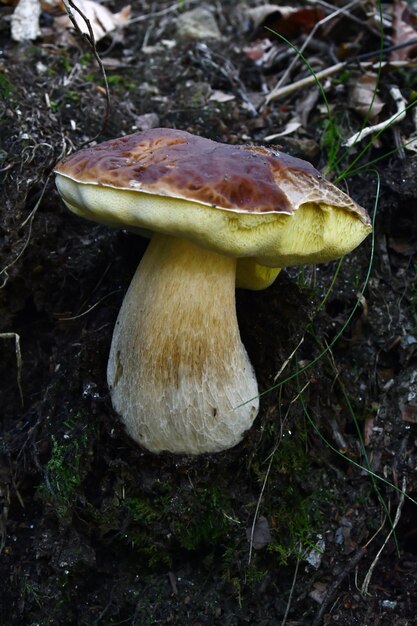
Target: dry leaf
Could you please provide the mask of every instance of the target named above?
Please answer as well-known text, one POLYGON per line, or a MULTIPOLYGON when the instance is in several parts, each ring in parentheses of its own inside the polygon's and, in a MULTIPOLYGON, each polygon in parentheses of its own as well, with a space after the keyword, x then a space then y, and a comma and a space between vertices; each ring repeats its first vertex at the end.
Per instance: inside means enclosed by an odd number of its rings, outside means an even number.
POLYGON ((353 526, 349 518, 345 516, 342 516, 339 521, 340 525, 336 532, 337 543, 343 544, 344 548, 344 554, 349 554, 358 548, 358 544, 352 539, 351 534, 353 526))
POLYGON ((410 239, 393 237, 388 237, 388 244, 389 248, 393 250, 397 253, 401 255, 409 257, 417 253, 417 242, 410 239))
POLYGON ((372 120, 377 117, 385 105, 385 104, 376 93, 377 87, 377 75, 369 72, 362 75, 358 78, 355 77, 355 82, 349 98, 351 108, 353 109, 363 117, 372 120))
POLYGON ((248 541, 252 541, 252 545, 255 550, 259 550, 263 548, 271 542, 272 540, 271 532, 270 531, 268 521, 264 516, 260 516, 256 522, 252 532, 252 527, 246 529, 246 533, 248 541))
POLYGON ((251 21, 255 29, 265 25, 266 20, 272 16, 272 15, 280 17, 286 18, 293 14, 297 9, 290 7, 280 7, 274 4, 265 4, 260 6, 247 9, 246 14, 251 21))
POLYGON ((309 33, 317 23, 326 16, 322 9, 314 7, 300 7, 296 8, 289 6, 282 6, 267 4, 262 6, 251 8, 246 13, 249 18, 252 22, 255 30, 259 31, 259 36, 269 37, 270 33, 265 29, 269 29, 282 35, 289 38, 305 33, 309 33))
POLYGON ((64 4, 62 0, 41 0, 41 3, 42 11, 49 14, 53 13, 57 13, 58 11, 63 12, 65 12, 65 8, 64 4))
MULTIPOLYGON (((94 35, 95 41, 98 41, 119 27, 126 25, 130 19, 131 9, 130 5, 125 6, 120 12, 114 14, 104 6, 97 3, 92 0, 76 0, 75 4, 89 21, 94 35)), ((65 29, 72 28, 73 25, 67 14, 54 19, 54 25, 58 28, 65 29)), ((88 34, 89 31, 85 21, 77 11, 72 10, 73 16, 78 26, 83 33, 88 34)))
POLYGON ((373 430, 375 423, 374 417, 372 416, 366 418, 364 423, 363 430, 363 437, 365 446, 368 446, 370 443, 374 432, 373 430))
POLYGON ((299 128, 301 127, 301 123, 295 118, 294 118, 288 122, 285 127, 281 132, 275 133, 264 138, 264 141, 270 142, 279 137, 282 137, 290 134, 294 132, 299 128))
MULTIPOLYGON (((416 17, 411 14, 408 4, 403 0, 396 0, 393 9, 393 33, 392 44, 395 46, 407 43, 409 41, 417 39, 417 30, 413 26, 417 21, 416 17)), ((390 61, 403 61, 408 60, 414 51, 417 50, 417 43, 416 43, 407 47, 392 51, 390 57, 390 61)))
POLYGON ((220 90, 213 90, 209 98, 210 101, 222 103, 231 101, 235 99, 235 96, 232 94, 228 94, 220 90))
POLYGON ((269 51, 273 43, 267 38, 258 40, 252 44, 243 48, 243 52, 247 57, 256 62, 260 61, 265 54, 265 53, 269 51))
POLYGON ((404 404, 400 407, 401 411, 401 416, 404 421, 412 423, 417 423, 417 401, 413 401, 404 404))
POLYGON ((313 588, 312 591, 310 591, 308 595, 316 602, 320 605, 322 604, 328 590, 328 586, 323 582, 318 581, 313 584, 313 588))

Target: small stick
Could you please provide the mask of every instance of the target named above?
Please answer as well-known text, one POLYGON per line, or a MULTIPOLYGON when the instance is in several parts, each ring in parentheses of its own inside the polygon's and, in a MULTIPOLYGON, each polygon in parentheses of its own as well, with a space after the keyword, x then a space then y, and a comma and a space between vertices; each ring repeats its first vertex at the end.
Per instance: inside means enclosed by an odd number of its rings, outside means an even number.
POLYGON ((304 336, 303 336, 297 345, 285 361, 277 373, 274 377, 273 382, 276 383, 276 382, 291 360, 304 341, 304 336))
POLYGON ((292 93, 319 81, 338 72, 346 66, 346 62, 340 62, 323 70, 308 76, 295 82, 273 91, 269 95, 266 99, 265 104, 268 104, 272 101, 292 93))
POLYGON ((321 622, 322 616, 332 600, 337 590, 343 581, 350 572, 359 562, 366 552, 363 548, 359 548, 353 556, 351 560, 347 565, 345 569, 341 572, 330 586, 327 591, 320 608, 315 618, 311 624, 311 626, 318 626, 321 622))
MULTIPOLYGON (((248 559, 248 566, 251 564, 253 549, 255 528, 263 496, 268 480, 269 476, 272 466, 273 459, 276 452, 282 439, 282 434, 279 440, 275 446, 270 456, 268 465, 258 499, 255 511, 253 522, 251 527, 249 552, 248 559)), ((295 403, 300 396, 310 384, 309 380, 302 389, 298 393, 296 397, 292 399, 288 408, 287 413, 283 421, 284 423, 289 413, 292 404, 295 403)))
POLYGON ((91 47, 93 55, 99 67, 103 80, 105 88, 106 108, 105 107, 104 117, 100 131, 91 139, 87 143, 96 139, 103 133, 107 126, 110 112, 110 91, 106 73, 103 63, 97 49, 93 30, 90 22, 86 15, 75 5, 72 0, 63 0, 63 3, 68 16, 77 32, 85 39, 86 39, 91 47), (88 30, 88 34, 82 32, 72 11, 73 8, 78 13, 85 23, 88 30))
POLYGON ((0 289, 4 288, 8 281, 9 277, 7 270, 15 264, 20 258, 24 253, 29 243, 31 238, 33 221, 38 208, 41 204, 49 179, 49 175, 46 180, 43 188, 39 198, 34 207, 30 213, 20 226, 20 228, 24 227, 29 222, 28 234, 26 240, 14 259, 7 264, 4 268, 0 269, 0 277, 4 274, 4 279, 2 284, 0 285, 0 289))
POLYGON ((406 490, 406 479, 407 478, 403 477, 401 495, 394 520, 391 528, 383 544, 378 552, 367 573, 363 582, 361 589, 361 593, 364 595, 368 595, 368 591, 371 578, 374 570, 384 549, 395 529, 400 519, 401 515, 402 508, 405 500, 406 490))
POLYGON ((300 57, 319 28, 328 21, 332 19, 340 13, 345 13, 349 9, 353 7, 358 3, 357 0, 353 0, 350 4, 345 7, 339 8, 323 18, 316 23, 304 42, 295 58, 294 58, 273 90, 267 97, 265 102, 266 106, 271 100, 275 98, 275 94, 280 91, 281 85, 286 82, 294 66, 300 61, 300 57))
MULTIPOLYGON (((296 564, 293 578, 292 583, 289 594, 286 608, 285 613, 283 619, 281 623, 281 626, 285 626, 287 622, 288 615, 290 610, 292 600, 295 588, 296 582, 298 576, 298 572, 300 563, 300 557, 298 557, 297 560, 296 564)), ((300 551, 301 549, 301 541, 300 543, 300 551)))
POLYGON ((0 338, 5 339, 14 339, 15 343, 15 351, 17 366, 17 374, 16 378, 19 391, 20 398, 22 406, 24 405, 23 393, 21 380, 22 368, 22 357, 20 345, 20 337, 18 333, 12 332, 5 333, 1 333, 0 338))
POLYGON ((394 100, 397 106, 397 112, 389 118, 378 124, 364 128, 356 133, 343 143, 344 146, 350 147, 359 142, 366 137, 377 132, 384 130, 393 124, 402 120, 406 116, 407 104, 400 91, 397 87, 391 87, 390 92, 391 96, 394 100))
MULTIPOLYGON (((275 100, 292 93, 317 82, 317 81, 332 75, 343 69, 352 63, 352 61, 344 61, 336 64, 318 72, 310 75, 306 77, 270 93, 266 100, 266 104, 273 100, 275 100)), ((380 62, 369 62, 361 63, 357 66, 363 70, 374 69, 378 67, 382 68, 387 66, 397 68, 413 66, 415 62, 403 61, 380 62)))

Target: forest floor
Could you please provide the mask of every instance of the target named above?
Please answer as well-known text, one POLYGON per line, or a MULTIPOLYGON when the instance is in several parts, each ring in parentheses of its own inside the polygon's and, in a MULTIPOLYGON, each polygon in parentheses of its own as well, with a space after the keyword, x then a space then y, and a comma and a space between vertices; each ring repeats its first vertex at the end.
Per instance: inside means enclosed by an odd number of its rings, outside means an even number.
MULTIPOLYGON (((0 479, 0 623, 4 625, 176 625, 339 626, 412 626, 417 612, 417 217, 416 98, 417 70, 411 45, 397 54, 380 51, 413 34, 413 3, 395 2, 379 7, 378 2, 287 4, 286 8, 251 1, 207 3, 211 16, 188 14, 201 2, 132 2, 130 20, 97 42, 98 65, 89 41, 57 24, 55 13, 45 3, 39 36, 31 42, 15 42, 10 33, 14 3, 0 1, 0 161, 1 183, 0 396, 1 418, 0 479), (256 371, 262 396, 260 415, 242 442, 228 452, 197 457, 149 454, 129 439, 111 405, 106 382, 106 366, 113 327, 129 282, 146 247, 146 239, 79 219, 67 210, 54 187, 54 163, 89 141, 101 141, 156 126, 182 129, 226 143, 267 145, 310 161, 369 211, 375 222, 374 235, 341 261, 318 266, 284 269, 272 286, 261 292, 237 290, 237 312, 242 339, 256 371), (300 49, 315 73, 345 61, 345 65, 321 80, 322 93, 314 81, 302 87, 295 83, 312 72, 276 31, 300 49), (363 127, 380 123, 407 107, 389 127, 347 147, 343 143, 363 127), (280 80, 294 89, 275 98, 267 98, 280 80), (107 117, 105 70, 111 94, 107 117)), ((123 9, 122 1, 105 3, 113 13, 123 9)))

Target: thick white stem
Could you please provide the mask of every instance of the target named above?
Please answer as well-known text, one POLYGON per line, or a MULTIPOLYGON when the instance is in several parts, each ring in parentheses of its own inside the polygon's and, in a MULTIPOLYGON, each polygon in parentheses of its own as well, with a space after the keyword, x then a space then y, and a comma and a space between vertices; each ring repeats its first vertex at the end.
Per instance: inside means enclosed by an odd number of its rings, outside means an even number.
POLYGON ((222 451, 237 444, 256 417, 259 405, 256 378, 239 334, 235 308, 236 260, 203 249, 186 241, 163 235, 154 235, 126 294, 114 331, 108 367, 108 381, 114 408, 121 416, 131 437, 152 452, 168 451, 193 454, 222 451))

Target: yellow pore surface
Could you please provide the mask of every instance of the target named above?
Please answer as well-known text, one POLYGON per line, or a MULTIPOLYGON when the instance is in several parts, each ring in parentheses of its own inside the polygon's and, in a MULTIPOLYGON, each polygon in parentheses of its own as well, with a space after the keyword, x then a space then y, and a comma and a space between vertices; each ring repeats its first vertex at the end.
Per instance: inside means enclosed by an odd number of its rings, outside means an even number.
MULTIPOLYGON (((247 213, 222 209, 187 200, 147 193, 77 182, 58 173, 56 184, 69 209, 84 218, 115 227, 125 228, 134 232, 146 229, 188 240, 204 248, 229 256, 240 258, 250 257, 257 264, 273 268, 329 261, 344 255, 359 245, 371 231, 371 226, 365 224, 353 213, 321 203, 304 203, 291 215, 280 212, 272 213, 247 213)), ((270 284, 274 279, 269 275, 266 283, 270 284)), ((251 288, 263 288, 255 285, 251 288)))

